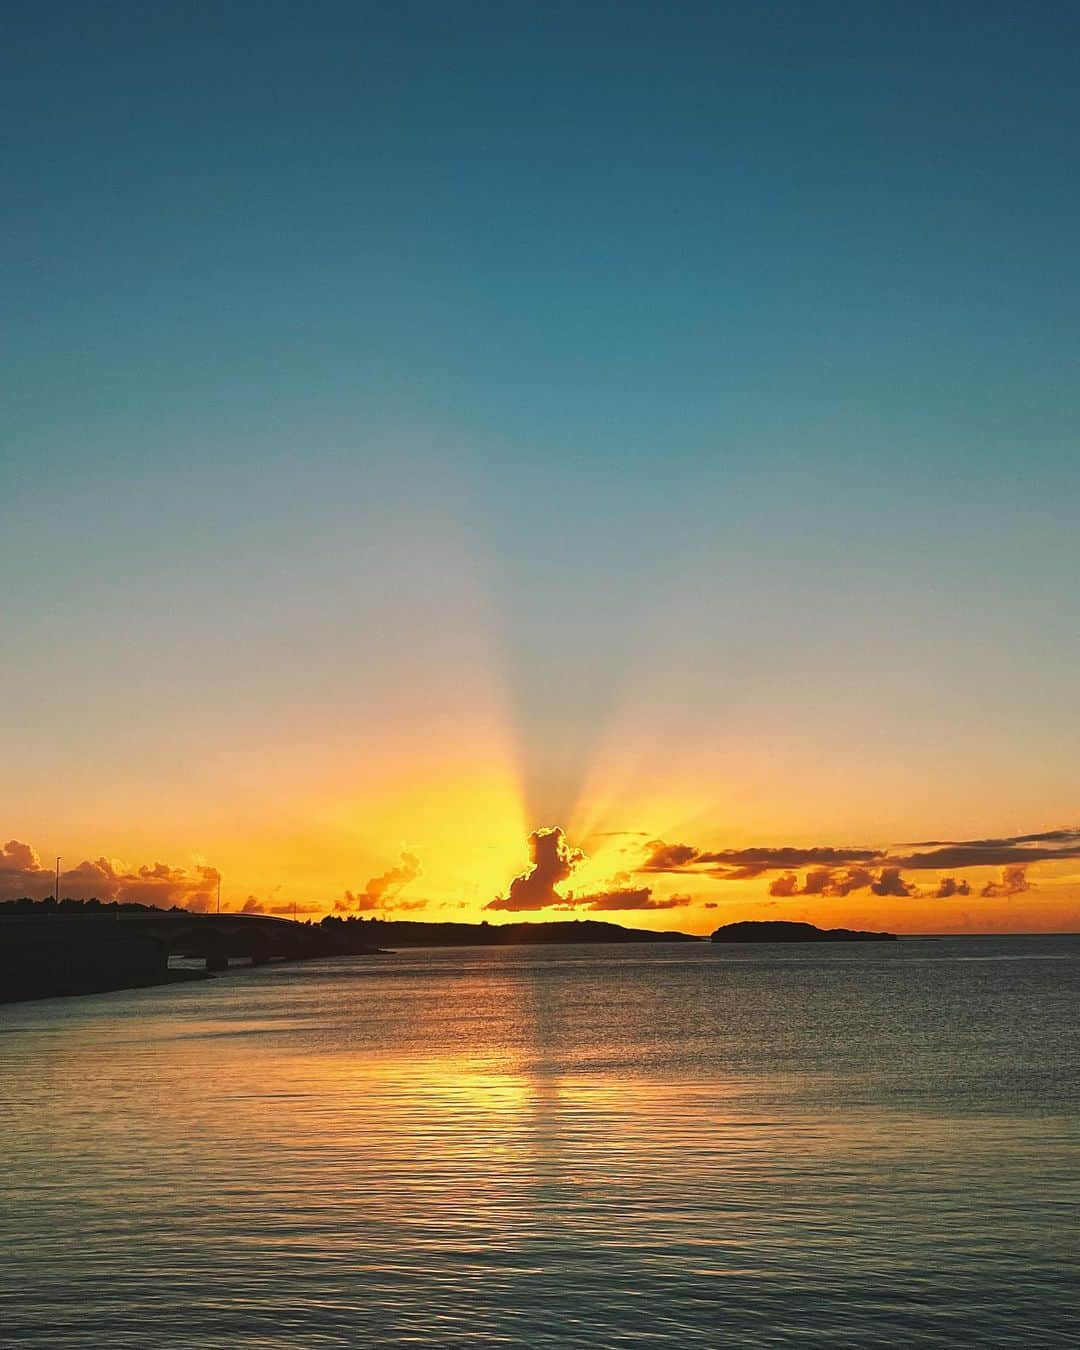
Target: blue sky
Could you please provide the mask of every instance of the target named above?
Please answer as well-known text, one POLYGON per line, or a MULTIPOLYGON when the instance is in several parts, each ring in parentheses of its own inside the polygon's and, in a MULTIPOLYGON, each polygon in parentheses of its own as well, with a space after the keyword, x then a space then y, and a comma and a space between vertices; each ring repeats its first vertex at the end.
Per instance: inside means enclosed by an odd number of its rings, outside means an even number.
POLYGON ((972 833, 1056 824, 1076 800, 1077 490, 1078 8, 1051 4, 131 4, 11 6, 3 46, 6 121, 0 508, 11 754, 23 768, 6 809, 23 833, 78 832, 93 782, 96 828, 130 838, 133 797, 179 850, 198 850, 206 794, 235 798, 206 768, 208 745, 290 743, 281 772, 306 753, 296 730, 338 708, 356 743, 393 713, 395 671, 428 671, 423 700, 452 697, 462 662, 504 693, 531 826, 571 819, 611 740, 636 741, 658 774, 680 775, 746 839, 826 829, 906 830, 932 814, 972 833), (729 777, 757 772, 775 795, 740 818, 729 777))

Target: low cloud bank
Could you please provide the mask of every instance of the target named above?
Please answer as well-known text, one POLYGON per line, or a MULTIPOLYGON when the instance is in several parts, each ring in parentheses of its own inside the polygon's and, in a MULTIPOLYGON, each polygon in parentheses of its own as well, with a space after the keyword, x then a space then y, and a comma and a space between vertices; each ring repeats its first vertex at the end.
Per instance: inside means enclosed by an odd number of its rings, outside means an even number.
MULTIPOLYGON (((60 869, 60 898, 89 899, 143 904, 166 909, 175 905, 197 912, 209 910, 215 902, 220 874, 216 868, 203 864, 185 868, 159 862, 133 867, 114 859, 101 857, 82 861, 75 867, 60 869)), ((55 869, 43 865, 35 849, 22 841, 9 840, 0 851, 0 901, 23 898, 43 899, 56 893, 55 869)))

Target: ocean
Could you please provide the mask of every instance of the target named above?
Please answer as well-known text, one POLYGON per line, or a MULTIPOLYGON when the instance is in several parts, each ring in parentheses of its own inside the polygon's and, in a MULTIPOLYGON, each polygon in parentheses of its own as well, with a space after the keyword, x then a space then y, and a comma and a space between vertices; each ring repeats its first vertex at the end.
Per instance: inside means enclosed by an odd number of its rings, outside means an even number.
POLYGON ((423 950, 233 971, 208 982, 0 1007, 0 1344, 59 1347, 589 1346, 1067 1346, 1080 1339, 1080 937, 947 938, 870 945, 717 947, 700 945, 423 950))

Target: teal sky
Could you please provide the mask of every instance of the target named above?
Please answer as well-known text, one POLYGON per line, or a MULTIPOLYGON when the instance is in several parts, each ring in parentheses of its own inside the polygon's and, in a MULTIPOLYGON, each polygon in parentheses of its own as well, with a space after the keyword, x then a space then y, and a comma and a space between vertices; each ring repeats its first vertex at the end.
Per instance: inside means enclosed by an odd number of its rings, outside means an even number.
POLYGON ((1034 829, 1075 815, 1080 647, 1076 519, 1080 502, 1078 8, 1068 3, 484 4, 11 4, 3 25, 5 121, 0 532, 5 642, 5 829, 49 842, 84 825, 136 846, 132 802, 171 847, 195 851, 216 811, 240 829, 259 807, 234 808, 244 775, 299 780, 335 739, 357 751, 397 718, 463 735, 484 698, 503 698, 532 825, 569 820, 613 745, 634 744, 647 772, 700 794, 700 817, 782 843, 819 830, 879 838, 1034 829))

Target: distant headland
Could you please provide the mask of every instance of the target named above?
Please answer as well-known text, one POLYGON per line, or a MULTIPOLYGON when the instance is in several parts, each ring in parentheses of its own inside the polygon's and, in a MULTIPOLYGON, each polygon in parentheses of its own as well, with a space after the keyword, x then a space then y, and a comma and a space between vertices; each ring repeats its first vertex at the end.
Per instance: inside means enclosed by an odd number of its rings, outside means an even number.
POLYGON ((399 920, 329 916, 319 926, 348 949, 355 935, 367 946, 419 947, 491 946, 599 943, 701 942, 702 938, 677 931, 659 931, 629 928, 610 922, 586 919, 533 922, 526 921, 503 924, 399 920))
POLYGON ((810 923, 790 921, 743 921, 725 925, 715 930, 711 937, 712 943, 764 943, 897 941, 897 936, 891 933, 843 929, 821 929, 810 923))

